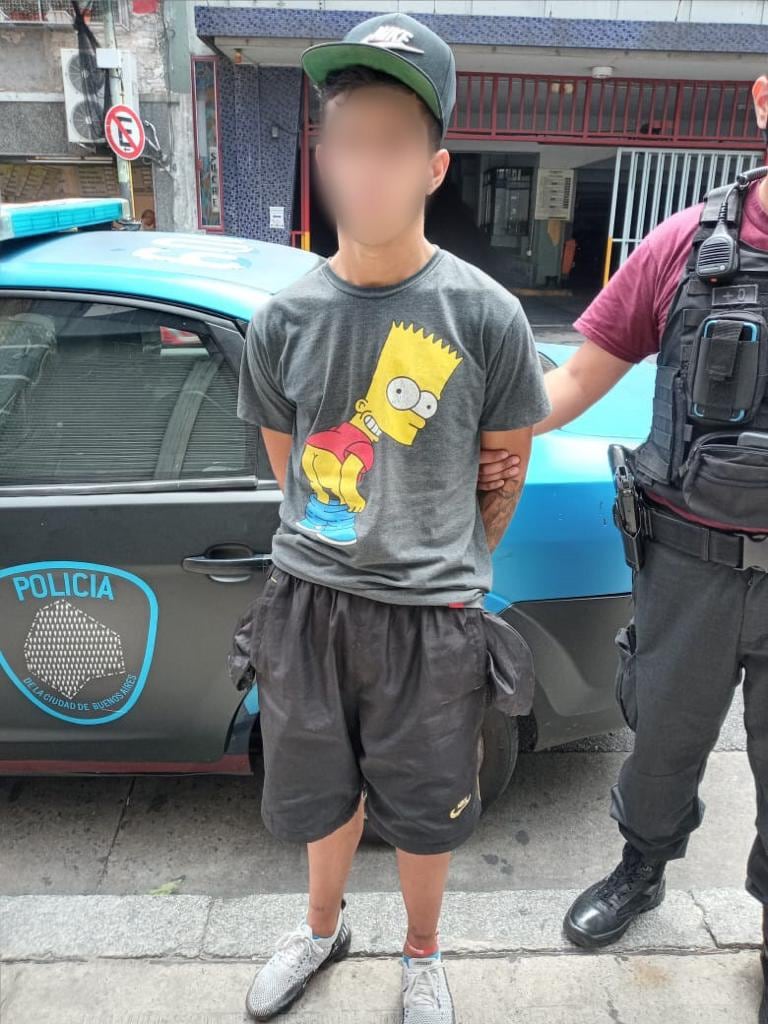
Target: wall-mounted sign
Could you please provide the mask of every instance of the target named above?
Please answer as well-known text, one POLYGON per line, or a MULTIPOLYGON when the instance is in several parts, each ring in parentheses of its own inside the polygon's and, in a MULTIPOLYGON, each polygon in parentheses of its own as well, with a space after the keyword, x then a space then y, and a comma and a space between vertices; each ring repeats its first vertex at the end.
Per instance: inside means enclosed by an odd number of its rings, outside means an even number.
POLYGON ((572 216, 575 172, 571 170, 562 170, 542 169, 538 172, 535 205, 535 219, 540 220, 558 219, 563 220, 570 220, 572 216))
POLYGON ((269 225, 271 229, 284 229, 285 225, 284 206, 269 206, 269 225))

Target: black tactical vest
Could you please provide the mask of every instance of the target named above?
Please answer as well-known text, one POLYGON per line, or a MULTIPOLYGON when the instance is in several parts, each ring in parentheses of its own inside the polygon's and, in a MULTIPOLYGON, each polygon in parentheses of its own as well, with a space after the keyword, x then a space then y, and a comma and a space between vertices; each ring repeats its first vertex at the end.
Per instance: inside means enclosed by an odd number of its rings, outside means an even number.
POLYGON ((699 247, 714 229, 728 185, 708 194, 685 268, 673 300, 660 343, 650 436, 632 455, 637 481, 643 488, 712 523, 768 531, 768 333, 768 254, 745 244, 738 238, 743 198, 735 191, 729 198, 727 232, 738 241, 739 269, 726 285, 703 280, 694 272, 699 247))

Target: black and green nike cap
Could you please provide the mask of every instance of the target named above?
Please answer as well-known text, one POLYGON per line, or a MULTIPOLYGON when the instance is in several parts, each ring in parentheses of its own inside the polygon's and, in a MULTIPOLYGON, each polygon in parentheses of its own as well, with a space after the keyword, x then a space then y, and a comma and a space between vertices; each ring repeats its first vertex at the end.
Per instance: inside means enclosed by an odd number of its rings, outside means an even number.
POLYGON ((406 13, 383 14, 369 19, 352 28, 341 41, 316 44, 304 51, 301 58, 304 71, 315 84, 321 86, 330 73, 358 64, 387 73, 407 86, 422 99, 438 120, 444 135, 450 120, 456 100, 456 76, 454 56, 449 45, 431 30, 406 13))

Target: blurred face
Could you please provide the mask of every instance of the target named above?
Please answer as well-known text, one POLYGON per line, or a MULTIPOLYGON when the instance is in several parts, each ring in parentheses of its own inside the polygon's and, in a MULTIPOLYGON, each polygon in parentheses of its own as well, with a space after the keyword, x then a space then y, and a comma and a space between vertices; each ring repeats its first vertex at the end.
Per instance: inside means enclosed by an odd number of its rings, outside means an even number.
POLYGON ((382 245, 397 237, 422 216, 426 196, 440 185, 448 168, 449 156, 445 149, 434 151, 431 144, 429 126, 420 100, 412 93, 385 85, 374 84, 359 87, 332 99, 326 105, 321 136, 316 155, 322 191, 330 211, 340 230, 356 241, 368 245, 382 245))

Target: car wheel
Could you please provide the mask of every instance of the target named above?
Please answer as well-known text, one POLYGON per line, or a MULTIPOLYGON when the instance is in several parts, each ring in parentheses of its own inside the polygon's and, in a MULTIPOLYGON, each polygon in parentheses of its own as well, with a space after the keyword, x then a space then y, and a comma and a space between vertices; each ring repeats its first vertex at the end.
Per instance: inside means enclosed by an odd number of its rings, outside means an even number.
MULTIPOLYGON (((518 720, 505 714, 490 706, 486 711, 480 741, 479 760, 480 764, 479 781, 483 813, 503 794, 511 779, 517 763, 519 744, 518 720)), ((381 845, 385 842, 378 834, 366 814, 363 835, 363 842, 381 845)))

